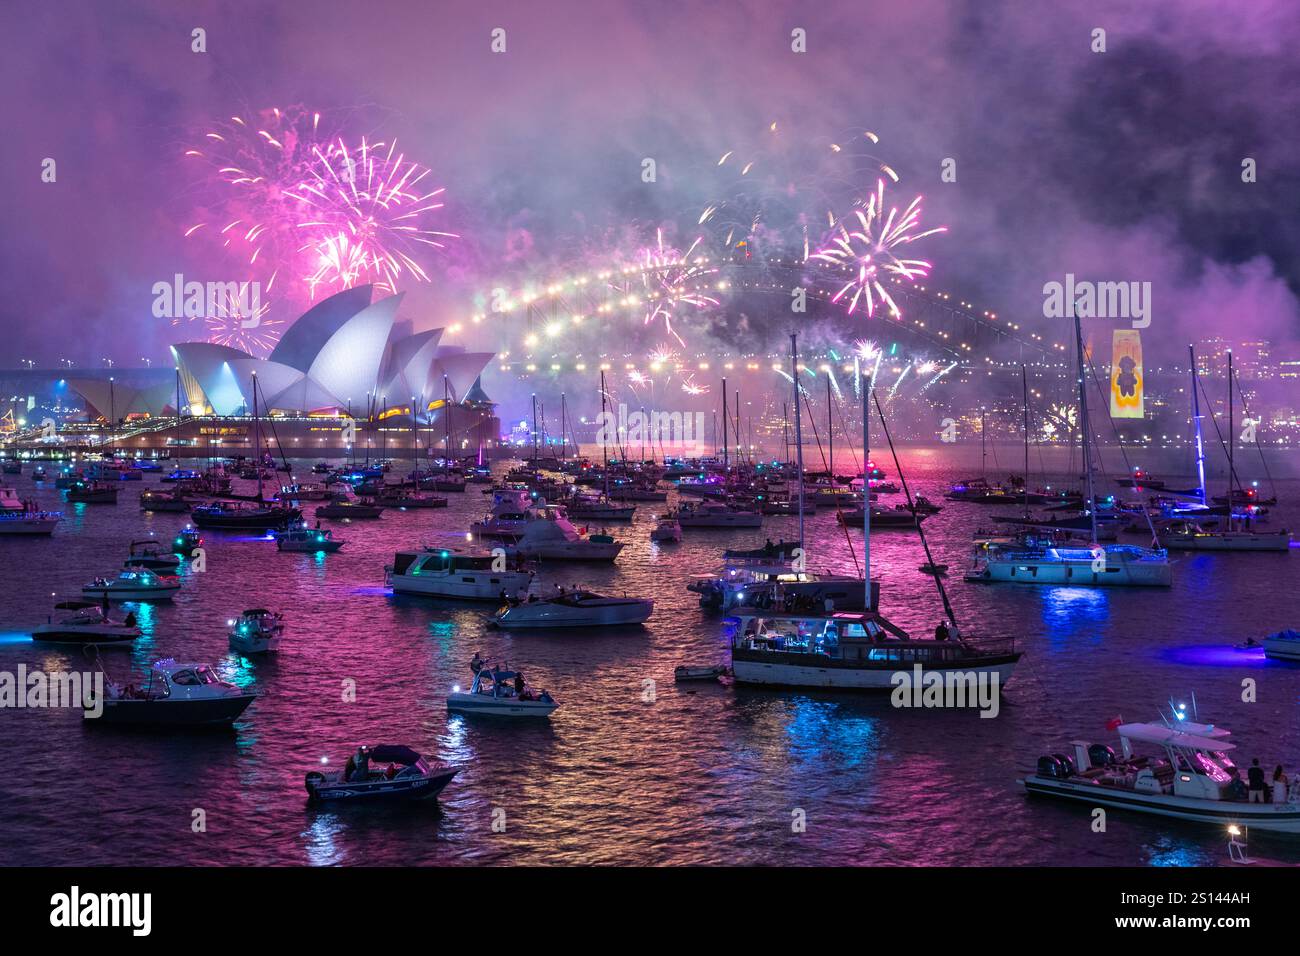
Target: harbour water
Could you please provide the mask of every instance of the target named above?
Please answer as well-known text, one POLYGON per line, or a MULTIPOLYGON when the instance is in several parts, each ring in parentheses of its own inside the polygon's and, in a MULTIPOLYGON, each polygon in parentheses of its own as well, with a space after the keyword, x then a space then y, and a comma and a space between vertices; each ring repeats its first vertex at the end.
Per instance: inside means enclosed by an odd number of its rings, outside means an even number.
MULTIPOLYGON (((979 473, 978 448, 910 450, 903 463, 913 488, 946 507, 925 523, 937 561, 952 565, 947 587, 965 634, 1014 639, 1025 655, 993 720, 972 711, 895 711, 886 697, 672 683, 676 664, 723 662, 726 652, 719 614, 702 610, 685 586, 695 575, 719 569, 721 550, 795 536, 795 518, 771 518, 753 532, 687 530, 680 545, 649 542, 656 505, 640 504, 635 523, 609 527, 627 546, 615 565, 543 567, 535 587, 573 584, 656 599, 655 614, 645 628, 593 633, 523 634, 490 630, 485 606, 392 597, 384 588, 383 569, 397 549, 457 542, 491 501, 473 484, 444 510, 388 511, 377 522, 327 523, 348 544, 334 556, 280 554, 269 539, 207 533, 207 571, 191 573, 174 603, 137 608, 146 635, 133 650, 104 650, 103 665, 115 679, 139 679, 150 660, 168 656, 215 663, 260 695, 231 733, 186 735, 95 727, 71 710, 0 710, 0 864, 211 864, 321 865, 590 864, 1210 865, 1226 862, 1225 836, 1214 829, 1111 812, 1105 833, 1094 832, 1087 809, 1026 800, 1015 783, 1024 767, 1077 739, 1114 744, 1107 719, 1152 720, 1169 699, 1196 696, 1202 717, 1232 728, 1242 758, 1300 773, 1300 670, 1233 646, 1300 623, 1300 554, 1176 555, 1174 588, 1119 591, 962 583, 971 534, 1002 509, 940 500, 949 482, 979 473), (340 762, 360 743, 403 743, 463 766, 439 807, 313 809, 307 806, 302 777, 326 756, 340 762), (474 652, 519 668, 562 704, 548 725, 525 726, 447 716, 445 694, 468 681, 474 652), (242 661, 228 649, 225 621, 252 606, 284 612, 285 646, 272 661, 242 661), (1241 701, 1246 678, 1258 681, 1258 701, 1241 701)), ((121 565, 129 541, 151 535, 168 541, 187 516, 141 513, 136 496, 158 478, 124 484, 117 506, 63 504, 49 483, 34 492, 43 505, 64 509, 66 520, 49 540, 0 540, 0 669, 90 669, 92 660, 31 644, 24 630, 46 618, 52 594, 67 595, 121 565)), ((903 530, 873 533, 872 571, 882 584, 882 612, 904 628, 930 631, 942 614, 916 535, 903 530)), ((845 535, 859 549, 862 535, 823 509, 808 521, 809 567, 853 570, 845 535)), ((1270 529, 1300 527, 1300 489, 1295 460, 1281 459, 1270 529)), ((1252 834, 1252 849, 1300 863, 1300 841, 1252 834)), ((1175 478, 1184 454, 1142 455, 1149 472, 1175 478)), ((7 476, 25 497, 34 484, 25 476, 7 476)), ((1019 458, 1007 449, 998 478, 1019 458)))

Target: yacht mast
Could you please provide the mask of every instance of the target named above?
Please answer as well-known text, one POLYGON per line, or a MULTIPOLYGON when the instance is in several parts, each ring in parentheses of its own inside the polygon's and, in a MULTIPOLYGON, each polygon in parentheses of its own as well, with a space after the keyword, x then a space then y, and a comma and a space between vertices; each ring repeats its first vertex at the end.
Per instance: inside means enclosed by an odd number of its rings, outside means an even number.
POLYGON ((444 407, 445 429, 444 454, 444 474, 450 479, 450 462, 451 412, 448 376, 444 373, 444 407))
POLYGON ((1234 425, 1233 384, 1233 356, 1230 347, 1227 351, 1228 367, 1228 468, 1227 507, 1226 526, 1228 530, 1232 530, 1233 522, 1233 495, 1236 478, 1234 463, 1235 436, 1234 425))
POLYGON ((828 450, 828 469, 829 475, 832 485, 834 484, 834 465, 833 460, 834 440, 833 435, 832 400, 830 374, 828 370, 826 384, 827 408, 828 450))
POLYGON ((869 612, 873 610, 870 570, 870 516, 871 512, 869 480, 870 476, 869 430, 870 414, 870 400, 875 387, 867 388, 864 383, 861 388, 862 396, 863 428, 863 479, 862 496, 864 547, 863 560, 865 597, 864 605, 869 612))
POLYGON ((605 498, 608 502, 609 487, 608 472, 608 458, 607 447, 609 420, 606 416, 606 390, 604 369, 602 368, 600 375, 601 417, 602 426, 601 430, 602 444, 602 473, 605 498))
POLYGON ((1192 397, 1193 421, 1195 429, 1196 459, 1199 497, 1202 506, 1207 506, 1207 497, 1205 475, 1205 457, 1202 437, 1201 416, 1199 405, 1198 380, 1195 354, 1193 345, 1189 343, 1189 353, 1192 397))
POLYGON ((728 421, 730 414, 729 408, 726 377, 722 377, 722 398, 723 410, 722 423, 723 427, 722 438, 722 446, 724 462, 724 489, 726 482, 726 476, 729 471, 728 421))
POLYGON ((252 380, 254 431, 255 453, 255 470, 257 477, 257 502, 262 503, 263 499, 262 466, 260 448, 260 434, 256 371, 251 372, 252 380))
POLYGON ((1024 407, 1024 465, 1022 477, 1022 481, 1024 496, 1024 516, 1029 519, 1029 493, 1028 486, 1029 464, 1029 446, 1030 436, 1027 373, 1025 365, 1022 361, 1022 395, 1024 407))
POLYGON ((1087 392, 1084 368, 1085 359, 1080 321, 1077 308, 1073 309, 1078 363, 1078 377, 1080 408, 1079 413, 1082 436, 1082 448, 1084 461, 1086 484, 1086 495, 1085 504, 1090 518, 1091 540, 1094 548, 1098 542, 1096 507, 1090 446, 1090 424, 1087 401, 1087 392))
MULTIPOLYGON (((802 549, 805 540, 804 485, 804 474, 802 448, 801 417, 799 401, 797 333, 793 331, 790 335, 791 347, 791 377, 793 384, 793 397, 795 417, 795 432, 797 477, 799 545, 802 549)), ((869 580, 867 585, 869 593, 869 580)))
POLYGON ((561 439, 562 443, 561 454, 561 461, 567 461, 567 442, 566 438, 567 424, 567 410, 565 393, 561 393, 561 439))
POLYGON ((538 424, 537 397, 535 393, 532 394, 533 442, 533 460, 534 470, 536 470, 538 454, 538 424))

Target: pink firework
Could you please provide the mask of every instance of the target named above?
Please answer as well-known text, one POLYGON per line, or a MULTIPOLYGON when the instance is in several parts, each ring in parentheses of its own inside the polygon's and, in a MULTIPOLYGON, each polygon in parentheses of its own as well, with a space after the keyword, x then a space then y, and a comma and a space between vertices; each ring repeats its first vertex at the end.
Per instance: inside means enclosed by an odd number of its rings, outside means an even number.
POLYGON ((684 253, 664 244, 662 230, 658 230, 656 246, 643 249, 639 254, 635 268, 639 272, 644 303, 646 307, 642 324, 648 326, 662 321, 666 332, 684 347, 685 342, 673 326, 673 321, 684 308, 699 310, 718 305, 720 301, 711 295, 705 276, 716 273, 717 269, 708 265, 701 259, 691 260, 701 241, 698 237, 684 253))
POLYGON ((891 277, 911 281, 928 276, 932 264, 926 260, 903 258, 899 254, 902 247, 931 235, 948 231, 944 226, 918 232, 922 198, 918 195, 901 214, 898 207, 886 207, 884 178, 878 180, 877 190, 846 218, 833 222, 826 246, 807 258, 827 263, 851 273, 832 297, 832 302, 839 303, 847 299, 847 310, 851 315, 861 304, 869 318, 883 304, 895 318, 901 317, 901 311, 883 284, 891 277))

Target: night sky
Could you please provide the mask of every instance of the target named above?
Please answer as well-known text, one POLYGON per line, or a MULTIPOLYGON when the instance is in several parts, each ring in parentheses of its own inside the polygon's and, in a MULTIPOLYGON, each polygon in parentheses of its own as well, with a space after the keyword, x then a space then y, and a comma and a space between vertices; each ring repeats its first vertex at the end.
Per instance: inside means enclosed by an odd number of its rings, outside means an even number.
MULTIPOLYGON (((181 154, 215 121, 275 106, 301 106, 339 119, 357 134, 392 137, 448 188, 440 225, 464 236, 425 262, 433 282, 410 287, 404 314, 422 328, 459 320, 498 278, 572 270, 605 242, 671 225, 710 198, 705 174, 718 155, 758 139, 772 121, 790 136, 822 136, 853 128, 874 130, 908 194, 925 193, 927 222, 951 227, 926 248, 937 286, 1034 327, 1042 319, 1042 285, 1065 274, 1154 283, 1152 342, 1183 346, 1189 335, 1224 331, 1299 339, 1300 59, 1300 12, 1289 2, 1070 3, 999 2, 635 3, 219 2, 9 2, 0 11, 0 86, 7 137, 0 159, 3 176, 4 365, 28 357, 47 365, 66 355, 81 363, 161 361, 176 331, 150 314, 152 284, 178 273, 226 278, 231 262, 181 234, 213 192, 181 154), (659 183, 641 183, 641 159, 659 162, 659 183), (190 52, 193 27, 207 30, 207 53, 190 52), (940 182, 940 163, 956 158, 957 182, 940 182), (807 54, 792 53, 790 33, 807 30, 807 54), (45 157, 57 159, 57 183, 40 181, 45 157), (1242 183, 1241 161, 1257 161, 1258 182, 1242 183), (492 54, 490 32, 507 32, 507 52, 492 54), (1092 52, 1094 28, 1106 30, 1106 53, 1092 52)), ((488 321, 461 338, 470 347, 496 349, 516 337, 488 321)), ((756 336, 780 330, 754 316, 756 336)))

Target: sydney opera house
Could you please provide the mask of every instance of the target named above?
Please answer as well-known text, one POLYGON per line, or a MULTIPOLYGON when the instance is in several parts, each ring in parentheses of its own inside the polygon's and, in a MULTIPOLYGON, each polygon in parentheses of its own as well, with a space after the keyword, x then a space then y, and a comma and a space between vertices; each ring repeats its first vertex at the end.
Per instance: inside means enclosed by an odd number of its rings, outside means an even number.
POLYGON ((137 384, 99 378, 69 378, 67 384, 85 400, 89 414, 106 421, 135 422, 140 444, 151 444, 147 422, 184 421, 191 444, 243 444, 249 428, 238 423, 257 413, 275 420, 283 442, 335 447, 328 434, 341 432, 345 421, 355 418, 357 431, 369 431, 367 441, 409 446, 413 439, 426 447, 441 443, 450 429, 455 447, 495 442, 501 432, 478 377, 494 355, 441 344, 443 328, 416 333, 397 315, 403 294, 373 300, 372 285, 349 288, 319 302, 288 327, 267 359, 228 346, 206 342, 184 342, 171 347, 177 373, 167 381, 137 384))

